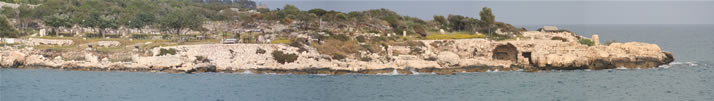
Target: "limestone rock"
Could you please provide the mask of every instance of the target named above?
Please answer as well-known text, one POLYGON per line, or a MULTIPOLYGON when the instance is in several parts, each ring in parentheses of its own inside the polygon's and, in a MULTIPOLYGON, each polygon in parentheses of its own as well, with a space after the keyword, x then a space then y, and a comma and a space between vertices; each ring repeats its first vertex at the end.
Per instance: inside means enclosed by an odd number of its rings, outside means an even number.
POLYGON ((86 53, 85 56, 85 61, 87 61, 91 63, 99 63, 100 62, 97 56, 91 55, 93 54, 86 53))
POLYGON ((97 41, 97 46, 106 47, 110 47, 119 46, 120 44, 120 42, 118 41, 97 41))
POLYGON ((460 56, 455 53, 451 52, 440 52, 438 56, 437 55, 437 60, 439 64, 443 64, 448 66, 453 65, 459 64, 459 60, 461 59, 460 56))
POLYGON ((0 52, 0 67, 11 67, 19 65, 18 63, 23 63, 25 62, 25 58, 26 54, 16 51, 10 51, 8 52, 0 52))

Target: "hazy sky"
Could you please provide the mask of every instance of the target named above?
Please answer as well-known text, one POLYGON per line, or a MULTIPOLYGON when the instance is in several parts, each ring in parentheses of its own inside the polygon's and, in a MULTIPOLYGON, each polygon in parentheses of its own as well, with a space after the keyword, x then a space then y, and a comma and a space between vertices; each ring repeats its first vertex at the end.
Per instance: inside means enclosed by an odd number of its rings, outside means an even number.
POLYGON ((391 1, 377 0, 360 1, 352 0, 255 0, 259 3, 268 5, 271 9, 280 8, 287 4, 291 4, 295 5, 302 10, 306 10, 314 8, 322 8, 328 10, 334 10, 346 12, 351 11, 359 11, 372 9, 385 8, 390 9, 400 14, 430 20, 433 15, 441 15, 456 14, 474 17, 478 17, 478 13, 484 5, 492 8, 497 20, 517 25, 540 24, 714 24, 714 0, 684 1, 646 1, 640 0, 618 1, 587 0, 545 1, 480 1, 458 0, 437 1, 433 0, 389 0, 391 1))

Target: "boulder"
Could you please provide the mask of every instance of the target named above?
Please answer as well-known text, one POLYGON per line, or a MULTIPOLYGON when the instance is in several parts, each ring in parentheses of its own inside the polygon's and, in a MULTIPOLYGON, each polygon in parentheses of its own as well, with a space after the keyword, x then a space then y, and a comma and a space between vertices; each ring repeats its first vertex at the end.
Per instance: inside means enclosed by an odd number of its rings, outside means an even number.
POLYGON ((459 62, 461 59, 458 54, 451 52, 440 52, 437 56, 437 62, 440 64, 442 64, 446 66, 450 66, 459 64, 459 62))
POLYGON ((12 67, 20 65, 20 64, 25 62, 25 60, 26 54, 16 51, 12 51, 8 52, 0 52, 0 67, 12 67))

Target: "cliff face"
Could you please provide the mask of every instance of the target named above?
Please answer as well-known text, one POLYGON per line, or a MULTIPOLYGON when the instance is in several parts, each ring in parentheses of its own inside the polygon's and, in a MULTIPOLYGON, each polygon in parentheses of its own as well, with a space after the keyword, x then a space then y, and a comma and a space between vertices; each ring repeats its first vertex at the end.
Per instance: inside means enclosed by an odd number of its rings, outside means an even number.
POLYGON ((372 57, 368 60, 357 60, 348 58, 343 60, 331 59, 331 56, 322 54, 312 47, 306 47, 307 51, 299 52, 299 48, 294 47, 283 44, 217 44, 187 45, 167 47, 159 47, 152 50, 153 56, 144 56, 134 55, 131 62, 109 62, 106 57, 101 59, 95 54, 86 53, 83 61, 67 61, 60 57, 46 57, 36 54, 32 54, 33 49, 24 49, 4 48, 0 56, 0 64, 4 67, 27 66, 46 66, 52 68, 88 70, 154 71, 175 72, 238 72, 271 73, 318 74, 329 74, 362 73, 372 74, 397 72, 402 74, 419 73, 427 73, 450 74, 456 72, 481 72, 498 70, 503 71, 517 71, 521 70, 530 71, 561 69, 569 70, 576 69, 590 69, 635 68, 653 68, 674 61, 671 53, 663 52, 657 45, 637 42, 619 43, 614 43, 608 46, 587 46, 574 41, 581 36, 564 37, 565 41, 554 37, 561 36, 531 36, 520 40, 492 41, 484 39, 442 40, 420 40, 425 46, 395 46, 383 47, 388 53, 387 55, 367 54, 361 56, 372 57), (280 63, 270 54, 275 51, 281 51, 287 54, 296 54, 297 58, 294 62, 280 63), (163 50, 176 50, 176 54, 158 55, 163 50), (415 53, 406 55, 397 53, 415 53))

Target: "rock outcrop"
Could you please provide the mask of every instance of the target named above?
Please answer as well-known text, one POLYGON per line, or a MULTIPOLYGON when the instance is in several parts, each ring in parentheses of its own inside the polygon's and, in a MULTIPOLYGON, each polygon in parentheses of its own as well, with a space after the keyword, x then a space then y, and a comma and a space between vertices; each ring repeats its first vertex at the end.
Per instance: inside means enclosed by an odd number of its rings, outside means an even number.
POLYGON ((658 45, 637 42, 619 43, 614 43, 607 46, 587 46, 571 40, 577 40, 581 36, 569 36, 557 32, 553 35, 539 35, 530 34, 533 40, 517 40, 495 41, 483 39, 437 40, 419 40, 420 46, 391 46, 386 50, 388 55, 365 54, 372 59, 367 60, 345 59, 341 60, 331 59, 329 55, 321 54, 315 49, 311 47, 306 47, 307 52, 285 44, 219 44, 185 45, 153 48, 151 56, 141 56, 136 53, 129 62, 112 62, 108 61, 110 57, 101 57, 87 52, 82 60, 78 61, 70 60, 63 60, 62 56, 52 57, 46 57, 36 54, 27 49, 3 48, 0 52, 0 63, 1 67, 34 66, 43 66, 53 68, 81 70, 114 71, 142 71, 183 72, 187 73, 202 72, 240 72, 267 73, 318 74, 338 74, 355 73, 378 74, 404 74, 423 73, 452 74, 456 72, 516 71, 520 70, 531 71, 562 69, 560 70, 586 69, 637 68, 651 68, 672 62, 674 58, 671 53, 662 51, 658 45), (297 54, 297 60, 280 64, 271 53, 276 51, 280 51, 286 54, 297 54), (158 57, 161 49, 166 50, 176 50, 175 54, 166 54, 158 57), (561 37, 556 35, 561 35, 567 41, 559 40, 553 40, 547 37, 561 37))

